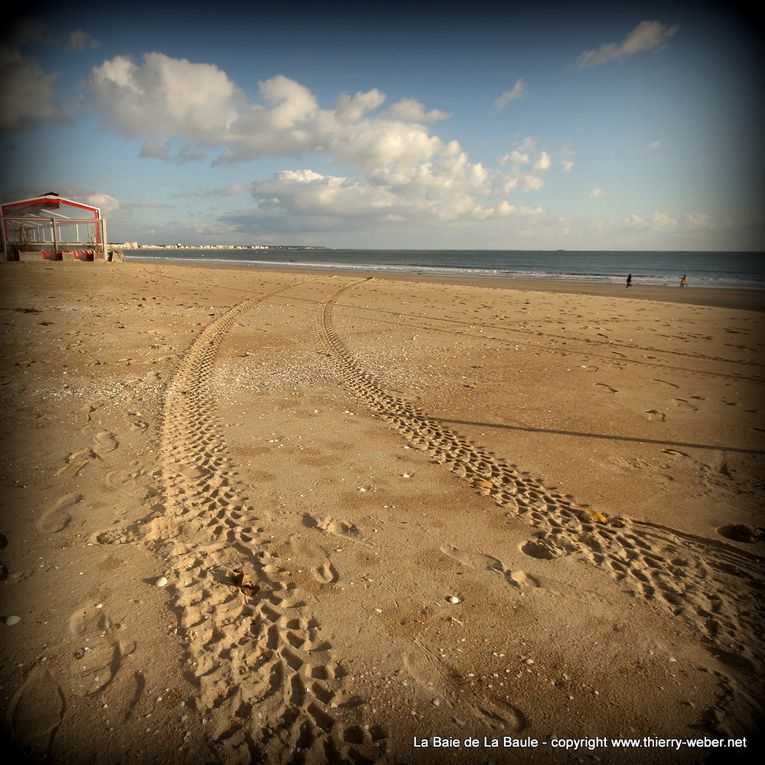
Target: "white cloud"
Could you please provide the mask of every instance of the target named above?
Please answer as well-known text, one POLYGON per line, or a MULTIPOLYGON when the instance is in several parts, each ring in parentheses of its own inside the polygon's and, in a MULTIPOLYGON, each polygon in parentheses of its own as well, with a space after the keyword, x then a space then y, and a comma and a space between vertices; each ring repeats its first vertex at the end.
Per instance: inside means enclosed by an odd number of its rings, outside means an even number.
POLYGON ((537 191, 545 185, 542 175, 548 171, 552 165, 552 157, 545 151, 539 151, 535 148, 536 142, 532 137, 526 137, 510 152, 500 158, 500 166, 507 169, 502 178, 502 190, 506 193, 518 188, 525 192, 532 191, 537 191))
POLYGON ((407 226, 418 229, 427 221, 433 224, 457 222, 478 224, 489 219, 526 219, 543 214, 542 206, 516 206, 503 199, 496 205, 484 204, 468 191, 435 194, 431 188, 425 193, 413 186, 406 189, 396 189, 379 185, 368 180, 324 175, 309 169, 280 171, 270 179, 252 184, 256 211, 242 211, 227 217, 228 222, 247 232, 274 229, 293 232, 368 229, 392 224, 399 230, 407 226))
POLYGON ((662 141, 657 139, 651 142, 646 147, 653 150, 657 150, 663 147, 663 143, 662 141))
MULTIPOLYGON (((501 213, 498 206, 511 190, 534 191, 544 186, 542 176, 553 164, 549 153, 537 150, 531 138, 523 140, 494 170, 470 159, 457 140, 444 140, 430 132, 428 123, 447 118, 446 114, 407 97, 380 111, 387 97, 377 89, 339 96, 331 108, 322 108, 313 93, 302 84, 280 75, 259 83, 259 101, 251 101, 220 68, 150 52, 139 63, 119 55, 105 62, 91 72, 90 83, 94 104, 104 124, 131 138, 143 138, 142 156, 175 163, 195 160, 211 147, 219 153, 214 165, 250 161, 263 157, 318 155, 353 170, 354 177, 329 176, 309 169, 288 170, 253 184, 253 220, 287 224, 288 214, 321 228, 331 219, 349 226, 349 219, 463 221, 485 220, 501 213)), ((247 226, 245 212, 236 221, 247 226)))
POLYGON ((605 191, 599 187, 595 187, 591 189, 588 195, 590 198, 595 199, 603 197, 605 195, 605 191))
POLYGON ((546 152, 542 151, 534 165, 534 169, 540 172, 544 172, 548 170, 551 166, 552 162, 550 155, 546 152))
POLYGON ((400 188, 383 185, 361 178, 351 178, 323 175, 309 169, 281 171, 269 180, 253 183, 253 196, 258 207, 253 219, 270 219, 298 216, 313 222, 330 219, 383 220, 416 221, 482 220, 494 214, 494 207, 481 203, 468 187, 458 190, 440 188, 429 179, 400 188))
MULTIPOLYGON (((317 114, 319 107, 315 98, 308 88, 297 82, 282 75, 279 75, 259 83, 260 94, 273 106, 266 110, 255 106, 254 112, 261 114, 267 111, 268 119, 266 125, 279 131, 290 130, 303 125, 317 114)), ((351 119, 358 119, 367 111, 376 107, 384 97, 374 90, 366 94, 358 94, 348 101, 356 105, 355 114, 351 119)))
POLYGON ((663 230, 672 229, 677 226, 677 220, 669 215, 659 211, 653 213, 652 221, 652 225, 655 230, 663 230))
POLYGON ((400 202, 388 189, 373 186, 362 181, 341 177, 323 175, 308 169, 293 171, 281 171, 270 180, 253 184, 253 194, 260 210, 294 214, 350 217, 373 211, 398 211, 400 202))
POLYGON ((634 230, 649 230, 656 233, 667 234, 686 235, 703 231, 724 230, 722 224, 713 224, 707 213, 695 212, 686 213, 678 218, 661 211, 655 211, 648 220, 636 214, 631 215, 623 221, 624 228, 634 230))
POLYGON ((615 227, 612 232, 618 243, 620 235, 627 238, 623 241, 631 241, 630 248, 724 250, 722 249, 760 250, 763 239, 763 231, 762 222, 752 218, 717 218, 710 213, 694 211, 688 212, 670 212, 656 211, 649 215, 634 214, 623 220, 621 227, 615 227))
POLYGON ((632 214, 622 222, 625 228, 635 230, 641 230, 647 228, 649 224, 641 217, 636 214, 632 214))
POLYGON ((85 201, 89 204, 93 205, 99 208, 104 216, 108 216, 116 211, 120 208, 120 204, 118 200, 109 194, 101 193, 93 193, 86 196, 85 201))
POLYGON ((524 94, 526 90, 525 82, 521 79, 518 79, 512 89, 504 91, 495 101, 496 108, 503 109, 510 103, 521 98, 524 94))
POLYGON ((504 177, 503 188, 505 192, 518 188, 528 191, 535 191, 541 189, 544 185, 544 180, 541 175, 549 170, 552 165, 552 157, 545 151, 536 151, 536 141, 530 137, 526 137, 510 152, 501 157, 500 166, 509 168, 504 177))
POLYGON ((388 111, 388 115, 394 119, 398 120, 416 122, 431 122, 447 119, 450 115, 443 111, 436 109, 427 111, 423 105, 415 99, 408 98, 402 99, 392 105, 388 111))
POLYGON ((360 119, 366 114, 378 108, 385 100, 385 95, 376 89, 373 89, 365 93, 361 92, 357 93, 353 96, 344 93, 337 100, 335 111, 339 119, 343 120, 356 121, 360 119))
POLYGON ((668 40, 678 31, 678 25, 666 26, 658 21, 642 21, 619 43, 612 42, 604 44, 595 49, 583 52, 578 58, 576 64, 577 68, 591 67, 614 61, 619 61, 644 51, 655 50, 666 47, 668 40))
POLYGON ((501 158, 500 163, 504 165, 510 164, 515 165, 527 165, 530 161, 530 156, 528 152, 516 149, 501 158))
POLYGON ((309 169, 281 171, 268 180, 252 183, 252 194, 255 207, 225 216, 224 220, 238 231, 247 232, 277 231, 293 233, 316 232, 341 230, 345 232, 356 231, 391 222, 409 220, 415 212, 390 189, 372 184, 365 180, 323 175, 309 169))
POLYGON ((496 207, 496 213, 500 216, 504 217, 513 216, 537 216, 543 214, 544 210, 541 206, 532 207, 530 206, 516 206, 508 203, 505 199, 496 207))
POLYGON ((175 136, 188 141, 217 144, 226 133, 237 116, 244 100, 243 95, 222 71, 214 65, 192 63, 184 59, 174 59, 160 53, 147 53, 140 65, 123 56, 113 57, 91 71, 89 83, 98 110, 104 123, 131 138, 175 136))

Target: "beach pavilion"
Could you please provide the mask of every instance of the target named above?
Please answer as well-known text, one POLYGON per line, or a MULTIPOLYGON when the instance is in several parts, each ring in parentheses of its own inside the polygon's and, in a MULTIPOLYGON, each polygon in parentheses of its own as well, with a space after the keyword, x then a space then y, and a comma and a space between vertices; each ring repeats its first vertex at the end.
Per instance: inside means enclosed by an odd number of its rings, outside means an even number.
POLYGON ((0 204, 2 248, 2 260, 57 260, 68 259, 91 260, 107 260, 106 222, 99 208, 82 202, 64 198, 53 192, 49 192, 41 196, 0 204))

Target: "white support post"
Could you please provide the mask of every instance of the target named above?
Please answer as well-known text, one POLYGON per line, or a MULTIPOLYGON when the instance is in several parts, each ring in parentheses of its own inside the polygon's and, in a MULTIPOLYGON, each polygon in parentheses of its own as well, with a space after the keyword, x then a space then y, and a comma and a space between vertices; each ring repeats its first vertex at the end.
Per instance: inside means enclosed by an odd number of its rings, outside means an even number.
POLYGON ((107 242, 106 220, 101 218, 101 236, 103 251, 103 255, 104 261, 108 260, 107 242))

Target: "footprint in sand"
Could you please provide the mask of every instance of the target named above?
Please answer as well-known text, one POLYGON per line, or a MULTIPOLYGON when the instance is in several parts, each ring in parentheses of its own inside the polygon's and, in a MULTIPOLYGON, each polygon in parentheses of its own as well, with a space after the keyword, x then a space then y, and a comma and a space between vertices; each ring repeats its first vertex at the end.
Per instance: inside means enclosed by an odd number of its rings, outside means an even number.
POLYGON ((604 388, 610 392, 614 394, 618 393, 618 390, 605 383, 597 382, 598 383, 593 383, 597 386, 604 388))
POLYGON ((698 411, 698 407, 695 406, 686 400, 684 399, 677 398, 672 401, 678 408, 687 409, 694 411, 698 411))
POLYGON ((85 467, 95 460, 99 459, 99 455, 91 448, 87 448, 70 454, 66 459, 64 466, 56 471, 56 475, 72 477, 79 475, 85 467))
POLYGON ((749 544, 754 544, 760 542, 765 541, 765 528, 759 527, 754 527, 744 524, 735 524, 718 527, 717 533, 728 539, 749 544))
POLYGON ((104 610, 93 603, 87 603, 74 611, 69 617, 69 629, 77 645, 73 655, 72 671, 81 679, 79 687, 84 695, 93 695, 101 691, 111 683, 120 668, 123 655, 128 652, 123 650, 118 640, 113 639, 113 625, 104 610))
POLYGON ((339 578, 338 572, 335 566, 328 559, 318 566, 312 569, 312 574, 316 580, 323 584, 331 584, 337 582, 339 578))
POLYGON ((526 587, 537 588, 541 586, 540 581, 535 577, 520 569, 513 571, 505 571, 504 574, 510 583, 518 587, 526 587))
POLYGON ((112 721, 118 724, 125 723, 144 699, 144 692, 146 685, 146 681, 141 671, 135 671, 132 675, 127 672, 120 672, 114 679, 109 690, 109 714, 112 721))
POLYGON ((335 584, 339 579, 339 573, 326 551, 319 546, 293 535, 289 540, 289 544, 296 556, 306 562, 314 579, 322 584, 335 584))
POLYGON ((462 550, 454 546, 449 545, 440 547, 441 553, 456 560, 463 565, 478 571, 488 571, 497 573, 510 585, 517 588, 528 587, 538 588, 541 584, 537 578, 521 570, 509 570, 500 559, 488 555, 462 550))
POLYGON ((47 670, 38 665, 33 668, 11 700, 8 710, 8 717, 12 738, 21 745, 26 754, 34 761, 47 760, 57 731, 66 713, 66 702, 62 689, 47 670))
POLYGON ((360 539, 361 533, 356 525, 332 517, 320 518, 316 518, 307 513, 302 518, 303 525, 309 528, 315 528, 337 536, 360 539))
POLYGON ((117 449, 119 443, 114 433, 106 431, 101 431, 95 435, 94 440, 96 444, 96 451, 100 454, 109 453, 117 449))
POLYGON ((655 409, 646 410, 645 414, 649 420, 655 420, 663 422, 666 421, 666 414, 660 411, 655 409))
POLYGON ((535 534, 533 538, 526 541, 519 546, 519 550, 526 555, 533 558, 543 560, 551 560, 558 557, 564 557, 572 553, 577 551, 574 547, 569 545, 560 543, 545 531, 535 534))
POLYGON ((338 536, 356 538, 360 538, 361 534, 355 524, 350 523, 337 519, 331 518, 327 518, 319 523, 319 527, 328 533, 338 536))
POLYGON ((69 510, 71 509, 83 500, 83 495, 76 493, 71 493, 63 496, 58 499, 53 507, 41 515, 37 522, 38 528, 46 534, 59 532, 65 529, 71 521, 71 517, 69 510))

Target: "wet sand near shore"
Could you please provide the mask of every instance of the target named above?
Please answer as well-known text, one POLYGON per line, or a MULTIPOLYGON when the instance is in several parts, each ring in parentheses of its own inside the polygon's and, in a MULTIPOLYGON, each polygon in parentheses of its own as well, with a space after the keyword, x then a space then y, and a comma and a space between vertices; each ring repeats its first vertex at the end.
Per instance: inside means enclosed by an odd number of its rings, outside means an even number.
MULTIPOLYGON (((645 762, 646 750, 582 744, 597 737, 748 738, 748 747, 726 749, 726 757, 751 755, 762 719, 763 457, 765 453, 763 322, 759 296, 734 291, 516 282, 509 284, 130 262, 122 264, 6 264, 3 269, 2 484, 2 711, 7 745, 29 757, 57 762, 514 762, 645 762), (433 736, 462 744, 432 748, 433 736), (552 745, 560 739, 580 740, 579 748, 552 745)), ((704 763, 712 750, 652 748, 652 762, 704 763)))
MULTIPOLYGON (((621 284, 577 283, 562 281, 518 280, 497 280, 497 286, 507 289, 538 292, 554 292, 558 294, 575 294, 614 298, 687 304, 744 310, 765 311, 765 294, 759 290, 685 287, 642 285, 634 280, 630 289, 621 284)), ((470 280, 470 284, 480 287, 480 280, 470 280)))
MULTIPOLYGON (((574 294, 700 305, 744 310, 765 311, 765 291, 750 289, 738 289, 643 285, 636 278, 629 289, 623 284, 604 284, 584 281, 524 279, 496 279, 460 277, 445 277, 423 274, 401 275, 382 270, 377 272, 366 268, 361 276, 359 271, 336 269, 327 272, 322 269, 308 270, 290 266, 285 272, 317 276, 326 273, 353 278, 361 278, 367 276, 392 281, 416 281, 420 283, 472 286, 538 292, 553 292, 561 294, 574 294)), ((247 270, 261 270, 259 266, 250 263, 246 265, 236 264, 210 263, 200 260, 193 267, 200 268, 247 270)), ((187 268, 188 265, 167 260, 162 265, 187 268)))

